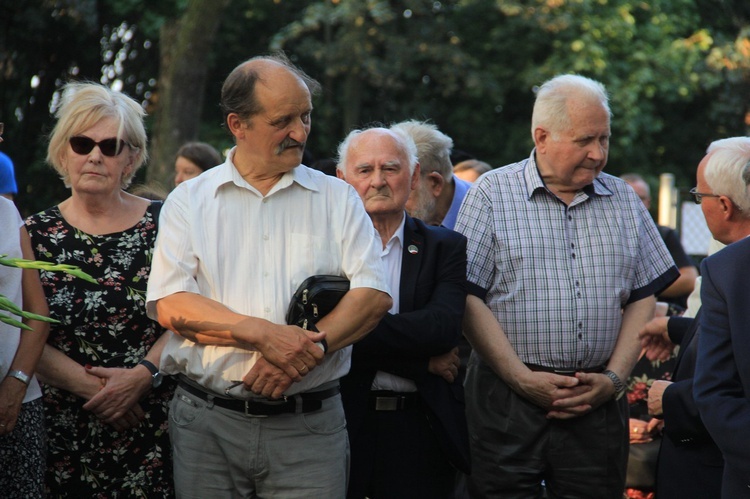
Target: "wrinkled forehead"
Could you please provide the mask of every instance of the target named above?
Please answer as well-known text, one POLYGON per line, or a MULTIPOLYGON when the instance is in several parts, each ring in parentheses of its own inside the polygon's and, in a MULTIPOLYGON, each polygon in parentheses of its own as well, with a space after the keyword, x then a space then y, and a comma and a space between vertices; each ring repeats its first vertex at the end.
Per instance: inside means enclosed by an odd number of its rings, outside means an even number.
POLYGON ((397 137, 389 130, 381 128, 377 128, 364 131, 353 139, 350 145, 349 158, 348 164, 360 164, 365 162, 372 165, 389 163, 394 164, 404 164, 408 163, 407 152, 397 137))

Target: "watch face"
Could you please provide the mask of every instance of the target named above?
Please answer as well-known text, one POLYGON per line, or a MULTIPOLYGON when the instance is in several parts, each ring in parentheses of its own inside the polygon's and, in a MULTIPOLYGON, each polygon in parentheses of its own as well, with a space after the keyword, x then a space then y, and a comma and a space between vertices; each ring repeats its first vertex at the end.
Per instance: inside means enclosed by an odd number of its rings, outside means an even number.
POLYGON ((161 385, 163 381, 163 377, 161 373, 159 372, 158 372, 152 376, 152 386, 153 388, 157 388, 161 385))

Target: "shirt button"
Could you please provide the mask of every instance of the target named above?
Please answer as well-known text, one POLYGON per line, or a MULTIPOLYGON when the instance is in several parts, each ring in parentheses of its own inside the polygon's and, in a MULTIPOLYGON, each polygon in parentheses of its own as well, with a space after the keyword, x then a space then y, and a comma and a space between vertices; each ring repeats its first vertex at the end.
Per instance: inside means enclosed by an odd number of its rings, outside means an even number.
POLYGON ((579 298, 581 298, 581 294, 579 291, 577 294, 578 299, 579 298))
POLYGON ((266 204, 268 199, 267 198, 263 198, 262 201, 262 203, 266 204))
POLYGON ((264 234, 263 237, 264 240, 269 240, 269 236, 268 234, 264 234))
POLYGON ((581 321, 580 323, 579 321, 578 325, 579 329, 582 329, 583 326, 581 321))
POLYGON ((579 333, 578 336, 579 339, 582 339, 582 333, 579 333))
POLYGON ((576 287, 580 286, 580 282, 578 281, 575 282, 576 287))
POLYGON ((574 260, 576 256, 575 253, 571 253, 571 256, 574 260))
POLYGON ((571 243, 571 248, 575 248, 575 244, 573 243, 571 243))
POLYGON ((571 221, 572 221, 572 216, 570 215, 568 215, 568 220, 571 221))

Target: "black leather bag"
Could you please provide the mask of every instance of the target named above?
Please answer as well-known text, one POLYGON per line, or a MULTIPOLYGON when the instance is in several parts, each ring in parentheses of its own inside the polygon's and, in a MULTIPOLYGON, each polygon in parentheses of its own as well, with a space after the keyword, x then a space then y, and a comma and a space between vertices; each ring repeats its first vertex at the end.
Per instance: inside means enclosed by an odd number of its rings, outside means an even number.
POLYGON ((329 313, 335 307, 350 288, 349 280, 341 276, 329 275, 316 275, 308 278, 299 286, 292 298, 286 316, 286 324, 295 325, 307 330, 317 331, 315 325, 317 321, 329 313))

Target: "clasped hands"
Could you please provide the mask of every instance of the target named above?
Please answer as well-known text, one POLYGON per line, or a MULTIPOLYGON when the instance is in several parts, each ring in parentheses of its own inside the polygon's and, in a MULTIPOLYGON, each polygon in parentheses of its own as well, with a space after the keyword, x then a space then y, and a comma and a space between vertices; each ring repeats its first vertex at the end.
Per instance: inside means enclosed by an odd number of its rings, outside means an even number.
POLYGON ((603 404, 614 396, 614 386, 611 380, 603 374, 578 372, 573 376, 568 376, 545 372, 527 370, 525 374, 519 377, 517 392, 526 399, 548 411, 547 419, 569 419, 584 415, 603 404))
POLYGON ((83 409, 93 412, 97 418, 113 427, 116 431, 121 432, 139 426, 146 415, 138 401, 148 390, 151 384, 151 374, 145 366, 136 366, 132 368, 116 368, 94 367, 85 365, 84 396, 88 401, 83 405, 83 409))
POLYGON ((294 382, 299 381, 323 361, 325 355, 322 348, 316 344, 325 338, 325 332, 315 332, 302 329, 296 326, 284 325, 274 325, 256 348, 262 355, 248 373, 244 376, 243 381, 246 389, 256 394, 275 399, 281 397, 286 389, 294 382))

